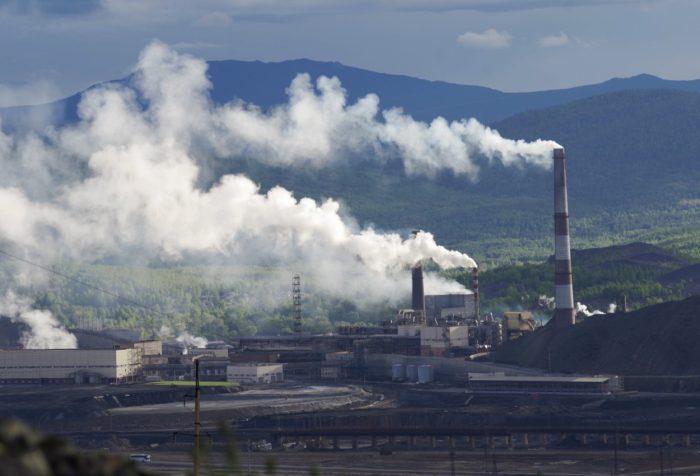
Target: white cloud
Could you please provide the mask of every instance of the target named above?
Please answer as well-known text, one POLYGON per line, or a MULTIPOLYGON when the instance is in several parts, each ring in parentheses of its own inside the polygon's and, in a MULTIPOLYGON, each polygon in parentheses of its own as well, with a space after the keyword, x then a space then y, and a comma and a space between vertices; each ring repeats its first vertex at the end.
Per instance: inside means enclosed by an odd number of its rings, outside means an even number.
POLYGON ((540 47, 545 48, 550 48, 561 47, 569 44, 571 41, 567 34, 561 31, 558 35, 551 35, 540 38, 537 42, 540 47))
POLYGON ((481 33, 475 32, 466 32, 457 38, 458 42, 465 47, 474 48, 496 49, 509 47, 512 36, 505 31, 501 31, 491 28, 481 33))
POLYGON ((53 82, 46 80, 39 80, 20 86, 15 86, 0 83, 0 107, 5 107, 46 104, 56 100, 61 97, 61 91, 53 82))

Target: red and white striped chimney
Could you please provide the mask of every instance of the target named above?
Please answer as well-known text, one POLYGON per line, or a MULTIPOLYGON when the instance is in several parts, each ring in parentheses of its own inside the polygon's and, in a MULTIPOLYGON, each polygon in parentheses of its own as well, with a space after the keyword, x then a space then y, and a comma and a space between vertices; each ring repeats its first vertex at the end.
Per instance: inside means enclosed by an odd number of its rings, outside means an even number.
POLYGON ((555 256, 555 301, 556 305, 554 315, 555 327, 564 328, 575 324, 575 312, 573 295, 569 224, 566 169, 564 149, 558 148, 553 150, 554 192, 555 256))

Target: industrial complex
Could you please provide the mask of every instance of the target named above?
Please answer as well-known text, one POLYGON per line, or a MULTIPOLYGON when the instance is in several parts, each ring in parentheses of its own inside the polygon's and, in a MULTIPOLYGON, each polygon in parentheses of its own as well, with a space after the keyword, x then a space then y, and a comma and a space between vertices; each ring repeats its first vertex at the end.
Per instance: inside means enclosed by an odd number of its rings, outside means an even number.
MULTIPOLYGON (((621 381, 613 377, 576 377, 548 376, 531 369, 507 368, 478 359, 503 343, 533 331, 537 325, 530 312, 507 312, 500 316, 480 312, 479 268, 472 269, 472 290, 459 293, 432 295, 424 292, 423 264, 417 261, 411 269, 412 289, 411 308, 398 310, 395 319, 375 327, 343 327, 332 335, 308 335, 301 332, 301 277, 295 274, 292 281, 294 335, 242 337, 231 342, 211 342, 204 348, 183 348, 175 342, 129 340, 128 333, 110 332, 111 340, 107 349, 103 340, 96 346, 95 339, 79 338, 79 349, 16 349, 0 351, 0 383, 85 384, 193 380, 193 358, 198 358, 202 379, 250 384, 282 383, 286 378, 331 380, 354 379, 390 380, 400 384, 458 383, 477 392, 595 392, 606 394, 622 389, 621 381)), ((563 148, 553 151, 554 173, 555 271, 554 281, 556 304, 553 321, 556 328, 563 328, 575 324, 570 248, 565 158, 563 148)), ((95 331, 79 334, 89 337, 95 331)))
MULTIPOLYGON (((533 334, 539 325, 531 311, 512 310, 497 315, 482 311, 478 267, 471 270, 471 290, 444 294, 425 293, 423 262, 411 266, 411 308, 397 309, 393 319, 370 326, 343 326, 328 334, 309 334, 302 330, 301 275, 292 276, 293 334, 249 336, 189 345, 175 339, 143 340, 128 330, 76 328, 78 349, 0 349, 0 383, 8 386, 13 413, 54 431, 67 432, 81 444, 89 447, 120 446, 127 439, 131 449, 181 451, 180 444, 191 448, 193 422, 197 438, 205 434, 211 438, 222 421, 232 425, 250 452, 278 451, 285 455, 300 451, 373 451, 386 456, 397 450, 467 452, 541 449, 604 448, 644 449, 673 446, 692 448, 700 445, 700 431, 696 430, 693 410, 700 402, 692 397, 642 396, 629 389, 639 388, 639 379, 629 386, 619 375, 574 375, 494 362, 489 357, 492 351, 550 333, 562 336, 575 324, 565 159, 562 148, 553 152, 554 168, 555 274, 552 279, 557 303, 552 321, 544 331, 533 334), (48 397, 50 386, 61 386, 60 398, 48 397), (38 410, 25 395, 46 399, 38 410)), ((627 307, 623 299, 619 304, 621 312, 627 307)))

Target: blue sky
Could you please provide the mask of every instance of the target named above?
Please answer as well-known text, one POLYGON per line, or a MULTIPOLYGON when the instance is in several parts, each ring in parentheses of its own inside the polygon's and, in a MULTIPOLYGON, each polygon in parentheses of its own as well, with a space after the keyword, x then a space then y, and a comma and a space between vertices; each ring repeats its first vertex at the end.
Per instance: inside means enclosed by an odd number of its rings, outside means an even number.
POLYGON ((125 75, 136 60, 139 52, 154 37, 205 59, 233 59, 273 61, 303 57, 336 61, 368 69, 467 84, 477 84, 509 91, 550 89, 602 81, 609 78, 648 73, 671 79, 700 79, 700 28, 700 1, 689 0, 197 0, 0 0, 0 105, 34 102, 71 93, 96 82, 125 75))

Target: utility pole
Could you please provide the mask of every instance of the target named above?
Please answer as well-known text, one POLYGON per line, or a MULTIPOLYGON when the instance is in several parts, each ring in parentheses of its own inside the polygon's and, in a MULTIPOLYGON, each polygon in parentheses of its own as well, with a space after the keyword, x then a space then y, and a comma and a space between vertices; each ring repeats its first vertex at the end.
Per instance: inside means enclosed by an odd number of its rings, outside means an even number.
POLYGON ((199 370, 200 368, 200 360, 201 355, 193 357, 193 361, 195 365, 195 404, 194 427, 195 450, 194 451, 194 476, 199 476, 201 446, 200 433, 201 426, 200 411, 200 397, 201 395, 199 370))

